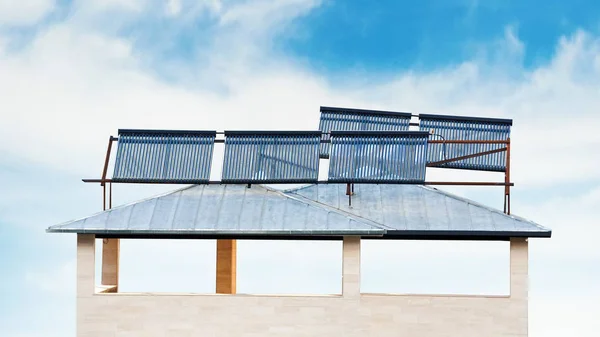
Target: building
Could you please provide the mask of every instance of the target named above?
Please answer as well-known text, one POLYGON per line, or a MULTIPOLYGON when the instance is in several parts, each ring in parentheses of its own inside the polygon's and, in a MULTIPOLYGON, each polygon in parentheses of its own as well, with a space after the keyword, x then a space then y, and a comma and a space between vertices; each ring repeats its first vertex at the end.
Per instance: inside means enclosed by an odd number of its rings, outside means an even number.
MULTIPOLYGON (((209 181, 205 171, 193 173, 203 181, 192 181, 180 171, 189 155, 176 157, 175 152, 184 150, 171 147, 170 157, 185 161, 158 175, 147 166, 125 169, 121 166, 136 153, 156 153, 147 148, 135 151, 120 145, 113 180, 102 178, 103 186, 118 182, 170 182, 178 178, 193 185, 164 195, 109 209, 88 217, 48 228, 50 233, 75 233, 77 237, 77 336, 454 336, 528 336, 528 238, 550 237, 552 231, 535 223, 450 194, 428 186, 424 178, 425 167, 450 163, 450 159, 433 159, 419 149, 407 150, 430 142, 428 132, 414 133, 424 142, 416 141, 404 133, 390 133, 391 138, 404 137, 401 141, 384 140, 385 144, 395 143, 404 155, 373 156, 351 170, 353 174, 339 173, 352 157, 355 163, 364 157, 356 153, 373 153, 369 146, 377 143, 385 132, 357 132, 358 140, 353 135, 330 133, 332 139, 320 140, 325 117, 323 112, 320 132, 311 134, 317 140, 288 142, 285 137, 297 138, 304 135, 261 132, 260 161, 243 157, 256 150, 256 139, 245 143, 248 133, 239 134, 243 139, 238 143, 234 142, 237 133, 225 133, 225 159, 222 179, 217 183, 209 181), (413 240, 502 240, 510 242, 510 295, 504 296, 426 295, 369 294, 360 292, 361 242, 365 240, 413 240), (236 241, 254 239, 285 240, 343 240, 342 294, 322 296, 268 296, 236 293, 236 241), (147 239, 217 239, 216 294, 148 294, 119 292, 119 240, 128 238, 147 239), (328 181, 318 181, 313 169, 307 178, 304 170, 319 157, 327 156, 331 152, 328 181), (102 237, 102 285, 95 286, 95 241, 102 237), (280 152, 277 147, 308 143, 312 150, 309 156, 287 156, 300 151, 292 147, 280 152), (308 185, 284 190, 273 189, 260 183, 293 183, 308 183, 308 185), (228 143, 243 147, 239 153, 227 149, 228 143), (350 143, 339 144, 335 137, 350 137, 350 143), (251 174, 245 176, 248 162, 252 164, 251 174), (291 167, 286 171, 280 166, 282 162, 291 167), (400 175, 395 167, 404 167, 400 175), (404 165, 410 156, 410 166, 404 165)), ((473 153, 450 154, 457 164, 470 165, 473 153)), ((200 141, 197 153, 207 155, 200 162, 205 164, 213 152, 204 145, 216 143, 200 141)), ((493 156, 499 152, 495 149, 469 149, 480 156, 493 156)), ((181 144, 168 137, 167 141, 158 144, 163 148, 169 144, 181 144)), ((150 142, 138 140, 128 146, 145 146, 150 142)), ((499 172, 504 169, 508 176, 507 162, 501 162, 499 172)), ((499 164, 497 157, 482 164, 499 164)), ((128 130, 119 136, 125 144, 128 130)), ((511 185, 508 180, 499 185, 507 189, 511 185)), ((360 116, 368 116, 368 111, 360 110, 360 116)), ((168 166, 164 156, 160 165, 168 166)), ((489 147, 489 138, 481 142, 489 147)), ((448 153, 462 149, 446 149, 448 153)))

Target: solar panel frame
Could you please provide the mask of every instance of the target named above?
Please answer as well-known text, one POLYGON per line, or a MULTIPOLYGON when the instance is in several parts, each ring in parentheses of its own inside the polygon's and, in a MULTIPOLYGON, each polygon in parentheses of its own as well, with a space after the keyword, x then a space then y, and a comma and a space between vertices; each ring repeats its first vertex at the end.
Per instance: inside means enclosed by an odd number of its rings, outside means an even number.
POLYGON ((330 158, 328 181, 335 183, 385 183, 408 184, 421 184, 425 182, 428 139, 428 132, 414 131, 331 131, 331 138, 332 151, 330 158))
POLYGON ((213 152, 216 135, 215 131, 124 129, 120 129, 112 181, 117 182, 140 183, 200 184, 209 182, 213 152))
MULTIPOLYGON (((441 140, 461 140, 504 141, 510 138, 510 134, 512 123, 512 119, 505 119, 459 116, 419 114, 419 127, 421 131, 433 132, 432 139, 441 140)), ((448 159, 490 151, 500 150, 506 145, 502 144, 430 144, 428 162, 432 163, 448 159)), ((485 171, 506 172, 506 153, 502 151, 481 156, 430 166, 434 167, 485 171)))
POLYGON ((319 165, 319 148, 321 135, 321 131, 225 131, 225 152, 224 156, 221 183, 265 183, 269 184, 290 183, 314 183, 318 181, 319 165))
POLYGON ((330 138, 329 132, 334 131, 408 131, 412 113, 374 110, 357 109, 321 106, 320 109, 321 114, 320 119, 319 128, 323 133, 320 154, 321 158, 329 158, 330 146, 329 142, 330 138))

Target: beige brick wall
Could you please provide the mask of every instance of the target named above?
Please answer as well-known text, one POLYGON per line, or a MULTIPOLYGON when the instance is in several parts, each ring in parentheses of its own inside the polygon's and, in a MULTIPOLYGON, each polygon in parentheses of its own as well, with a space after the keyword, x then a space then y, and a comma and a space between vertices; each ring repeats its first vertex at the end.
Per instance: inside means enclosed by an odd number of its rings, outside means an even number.
POLYGON ((360 239, 347 237, 344 242, 343 285, 344 296, 263 296, 241 295, 156 295, 134 294, 93 294, 94 252, 94 236, 78 235, 78 304, 77 337, 108 336, 112 337, 147 336, 244 336, 248 337, 269 336, 501 336, 527 336, 527 241, 520 239, 511 241, 511 297, 505 297, 360 295, 360 239))

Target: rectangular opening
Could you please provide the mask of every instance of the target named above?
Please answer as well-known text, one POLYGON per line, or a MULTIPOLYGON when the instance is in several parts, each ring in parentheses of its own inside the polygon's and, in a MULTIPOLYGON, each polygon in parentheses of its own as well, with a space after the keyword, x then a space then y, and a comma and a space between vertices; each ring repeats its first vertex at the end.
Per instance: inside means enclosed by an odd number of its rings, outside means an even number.
MULTIPOLYGON (((121 239, 120 246, 119 279, 119 293, 138 293, 142 292, 165 293, 215 293, 216 242, 212 240, 183 240, 121 239)), ((96 284, 101 285, 102 261, 102 238, 96 241, 96 284)))
POLYGON ((253 294, 326 295, 336 295, 342 293, 342 241, 273 241, 251 240, 238 240, 237 247, 238 254, 237 259, 238 266, 237 273, 237 293, 253 294))
POLYGON ((447 241, 373 240, 361 240, 361 293, 448 295, 491 295, 508 296, 510 292, 510 242, 447 241))

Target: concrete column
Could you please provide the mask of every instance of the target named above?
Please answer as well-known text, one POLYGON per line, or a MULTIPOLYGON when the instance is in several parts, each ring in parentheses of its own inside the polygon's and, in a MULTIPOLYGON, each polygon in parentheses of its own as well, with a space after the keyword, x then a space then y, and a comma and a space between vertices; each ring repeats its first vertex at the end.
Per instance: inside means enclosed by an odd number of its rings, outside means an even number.
POLYGON ((343 237, 343 279, 342 288, 343 296, 347 298, 359 298, 360 296, 360 237, 352 236, 343 237))
POLYGON ((236 240, 217 240, 216 273, 216 293, 225 294, 236 294, 236 263, 237 249, 236 240))
POLYGON ((511 298, 527 300, 528 296, 528 242, 526 238, 511 238, 510 243, 510 272, 511 298))
POLYGON ((86 297, 91 297, 95 291, 95 236, 92 234, 77 234, 77 298, 86 297))
POLYGON ((527 336, 528 332, 528 242, 526 238, 511 238, 510 243, 510 309, 518 323, 515 325, 519 328, 512 332, 519 335, 527 336))
POLYGON ((119 259, 120 243, 120 239, 103 239, 102 252, 102 285, 113 285, 118 287, 119 273, 119 259))

